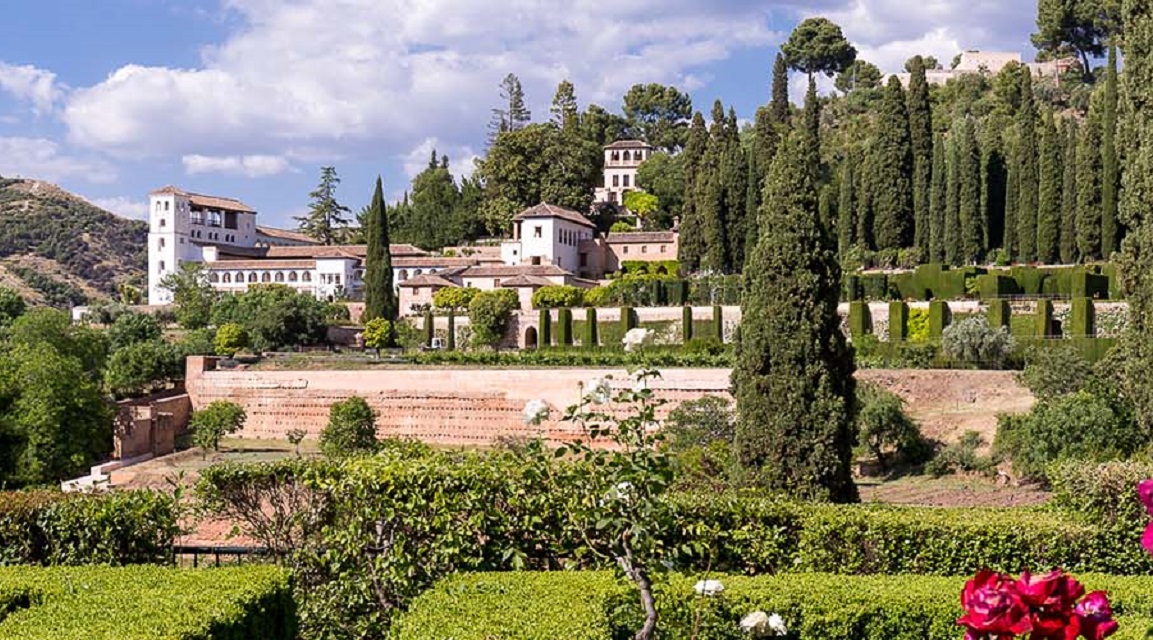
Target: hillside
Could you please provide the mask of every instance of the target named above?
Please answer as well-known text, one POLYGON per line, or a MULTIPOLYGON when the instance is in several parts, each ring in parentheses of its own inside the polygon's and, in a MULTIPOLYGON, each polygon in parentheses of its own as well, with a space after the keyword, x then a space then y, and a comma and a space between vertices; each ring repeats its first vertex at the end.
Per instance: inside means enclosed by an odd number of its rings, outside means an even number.
POLYGON ((147 227, 145 223, 121 218, 51 184, 34 180, 0 178, 0 285, 16 288, 31 302, 66 307, 117 296, 117 286, 127 283, 142 289, 147 267, 147 227))

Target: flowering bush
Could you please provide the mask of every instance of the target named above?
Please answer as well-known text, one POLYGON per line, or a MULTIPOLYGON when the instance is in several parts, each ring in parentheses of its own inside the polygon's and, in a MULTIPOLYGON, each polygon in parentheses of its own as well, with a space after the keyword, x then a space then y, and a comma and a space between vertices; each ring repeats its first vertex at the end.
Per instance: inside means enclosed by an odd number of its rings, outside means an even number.
POLYGON ((539 399, 535 399, 527 402, 524 408, 524 422, 527 424, 534 424, 538 425, 547 418, 550 412, 549 405, 544 401, 539 399))
MULTIPOLYGON (((1153 516, 1153 479, 1148 479, 1138 484, 1138 494, 1141 502, 1149 514, 1153 516)), ((1153 554, 1153 521, 1147 525, 1142 538, 1142 545, 1149 553, 1153 554)))
POLYGON ((961 598, 965 613, 956 623, 966 628, 966 640, 1005 640, 1020 637, 1032 640, 1051 639, 1073 640, 1079 636, 1092 640, 1100 640, 1112 634, 1118 628, 1105 592, 1094 592, 1085 597, 1085 587, 1072 577, 1059 570, 1035 576, 1026 571, 1016 580, 1006 574, 983 570, 965 585, 961 598))
POLYGON ((638 349, 646 345, 652 340, 654 333, 651 329, 637 327, 629 330, 622 339, 622 343, 626 352, 630 352, 638 349))
POLYGON ((694 589, 698 595, 709 596, 713 596, 718 595, 724 591, 724 585, 718 580, 708 579, 710 580, 700 580, 695 584, 694 589))
POLYGON ((755 611, 742 618, 739 624, 742 631, 752 637, 766 637, 785 636, 789 633, 781 615, 775 613, 770 615, 762 611, 755 611))

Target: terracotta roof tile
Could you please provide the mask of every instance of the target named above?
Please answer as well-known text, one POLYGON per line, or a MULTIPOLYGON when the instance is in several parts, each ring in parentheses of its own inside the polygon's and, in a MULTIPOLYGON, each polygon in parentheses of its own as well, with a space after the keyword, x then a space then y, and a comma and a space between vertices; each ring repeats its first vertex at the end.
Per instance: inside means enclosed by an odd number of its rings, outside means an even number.
POLYGON ((317 266, 315 260, 226 260, 222 261, 210 262, 205 263, 205 267, 210 270, 227 271, 241 269, 313 269, 317 266))
POLYGON ((628 149, 639 148, 650 149, 655 148, 645 142, 638 140, 620 140, 605 146, 604 149, 628 149))
POLYGON ((398 286, 405 287, 423 287, 427 286, 434 287, 458 287, 459 285, 439 275, 429 274, 423 274, 400 282, 398 286))
POLYGON ((201 194, 186 191, 174 186, 170 185, 154 191, 149 195, 170 194, 178 195, 188 198, 192 205, 214 209, 220 209, 245 213, 256 213, 256 211, 239 200, 231 198, 201 194))
POLYGON ((635 232, 611 233, 607 236, 606 242, 610 244, 653 243, 670 243, 676 240, 676 233, 671 231, 651 231, 649 232, 635 232))
POLYGON ((313 245, 321 244, 313 238, 303 233, 295 231, 257 225, 256 229, 258 233, 265 235, 269 237, 307 243, 313 245))
POLYGON ((584 226, 595 229, 596 227, 586 216, 574 210, 550 204, 542 203, 526 210, 514 216, 513 220, 518 221, 536 218, 558 218, 584 226))
POLYGON ((531 275, 520 275, 513 278, 501 281, 500 287, 505 288, 540 287, 556 285, 556 283, 544 277, 531 275))
POLYGON ((465 270, 460 276, 465 278, 482 277, 514 277, 523 275, 530 276, 572 276, 571 272, 555 265, 482 265, 465 270))

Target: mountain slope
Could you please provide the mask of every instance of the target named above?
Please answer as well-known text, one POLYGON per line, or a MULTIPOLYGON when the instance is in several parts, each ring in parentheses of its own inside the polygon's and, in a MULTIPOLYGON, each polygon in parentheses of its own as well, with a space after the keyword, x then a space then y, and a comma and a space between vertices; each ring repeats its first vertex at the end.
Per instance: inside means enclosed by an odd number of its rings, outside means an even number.
POLYGON ((0 178, 0 286, 16 287, 32 302, 64 307, 116 296, 120 284, 143 285, 147 267, 147 224, 119 217, 53 185, 42 181, 0 178))

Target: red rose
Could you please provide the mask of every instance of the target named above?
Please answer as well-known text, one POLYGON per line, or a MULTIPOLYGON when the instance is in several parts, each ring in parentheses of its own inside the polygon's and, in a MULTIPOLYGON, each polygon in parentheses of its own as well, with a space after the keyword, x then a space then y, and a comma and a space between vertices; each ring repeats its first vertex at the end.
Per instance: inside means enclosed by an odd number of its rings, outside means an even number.
POLYGON ((982 570, 971 580, 967 582, 961 596, 962 605, 966 613, 956 623, 969 629, 966 637, 980 637, 984 634, 1007 638, 1028 633, 1033 627, 1029 609, 1018 592, 1016 582, 1009 576, 986 570, 982 570))
POLYGON ((1054 570, 1046 574, 1040 575, 1032 575, 1027 571, 1023 572, 1017 583, 1017 589, 1024 601, 1031 606, 1041 608, 1045 613, 1054 614, 1059 613, 1070 615, 1075 604, 1079 598, 1085 594, 1085 588, 1075 579, 1060 570, 1054 570))
POLYGON ((1119 624, 1113 619, 1111 607, 1107 595, 1101 591, 1096 591, 1087 595, 1075 608, 1075 614, 1080 623, 1081 635, 1088 640, 1102 640, 1116 631, 1119 624))

